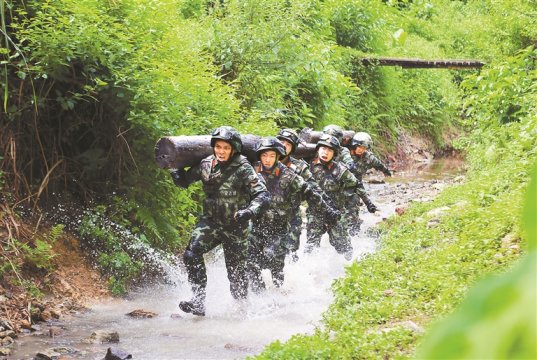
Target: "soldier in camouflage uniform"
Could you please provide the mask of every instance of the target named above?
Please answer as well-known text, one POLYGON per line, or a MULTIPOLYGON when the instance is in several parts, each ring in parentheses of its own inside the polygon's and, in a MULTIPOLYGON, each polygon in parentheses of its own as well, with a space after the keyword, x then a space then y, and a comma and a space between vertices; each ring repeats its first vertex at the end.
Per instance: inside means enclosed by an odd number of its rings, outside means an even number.
MULTIPOLYGON (((358 234, 362 221, 359 217, 359 208, 361 204, 360 199, 357 195, 349 196, 344 212, 344 217, 347 219, 349 235, 354 236, 358 234)), ((354 174, 356 165, 348 147, 341 146, 337 158, 334 160, 343 164, 354 174)), ((342 145, 343 138, 343 129, 336 125, 328 125, 323 129, 323 133, 335 136, 342 145)), ((365 190, 363 184, 361 188, 365 190)))
MULTIPOLYGON (((384 173, 385 176, 392 176, 391 171, 371 152, 372 144, 373 144, 372 139, 366 132, 358 132, 353 137, 350 144, 351 154, 354 164, 354 166, 350 169, 357 179, 361 188, 365 190, 362 179, 364 174, 370 169, 373 168, 384 173)), ((359 211, 349 213, 350 224, 349 231, 351 235, 355 234, 359 231, 360 225, 362 221, 359 217, 359 211)))
MULTIPOLYGON (((358 183, 355 177, 345 166, 338 162, 333 160, 336 157, 340 147, 339 141, 334 137, 327 134, 323 134, 318 142, 316 148, 317 154, 310 164, 310 169, 314 177, 321 188, 337 207, 339 210, 343 210, 347 204, 349 197, 356 193, 362 199, 367 206, 370 212, 376 211, 376 207, 368 198, 364 190, 358 187, 358 183)), ((352 247, 350 238, 347 232, 347 220, 343 217, 331 227, 320 221, 314 212, 308 212, 307 239, 306 252, 311 252, 313 248, 319 246, 322 235, 328 231, 330 244, 334 247, 337 252, 344 255, 347 260, 352 259, 352 247)))
POLYGON ((284 280, 284 263, 286 252, 285 245, 289 236, 291 218, 294 216, 295 204, 305 199, 310 207, 321 211, 325 210, 331 221, 337 221, 339 213, 326 206, 320 193, 313 191, 309 185, 294 171, 277 161, 287 154, 284 146, 276 137, 270 137, 261 141, 256 150, 259 161, 254 164, 255 171, 262 176, 271 195, 269 208, 254 220, 251 235, 248 268, 250 284, 255 293, 266 288, 261 276, 261 270, 265 268, 271 271, 273 283, 276 287, 280 287, 284 280))
POLYGON ((246 264, 248 253, 248 238, 250 219, 258 215, 270 200, 270 195, 264 183, 244 156, 240 155, 242 143, 239 133, 233 127, 223 126, 212 131, 211 144, 214 154, 207 157, 187 171, 180 169, 172 172, 172 177, 176 185, 187 188, 193 182, 201 180, 205 194, 203 213, 197 223, 183 257, 188 274, 188 279, 193 289, 193 298, 189 301, 180 301, 179 308, 188 313, 201 316, 205 316, 205 302, 207 278, 203 255, 222 243, 231 293, 235 299, 243 299, 247 296, 248 282, 246 271, 246 264))
POLYGON ((354 162, 351 156, 349 149, 343 146, 343 136, 344 134, 343 129, 339 126, 331 124, 324 127, 323 129, 323 133, 336 137, 340 144, 340 148, 335 159, 334 160, 341 163, 350 169, 354 166, 354 162))
MULTIPOLYGON (((299 175, 305 180, 314 191, 322 195, 325 201, 329 201, 329 200, 320 188, 310 172, 308 163, 301 159, 294 158, 292 155, 298 146, 299 138, 297 133, 291 129, 282 129, 276 137, 280 140, 285 147, 286 155, 280 159, 280 162, 299 175)), ((302 201, 298 201, 293 204, 292 217, 290 224, 290 232, 285 246, 293 261, 297 261, 298 259, 297 250, 299 249, 300 241, 300 236, 302 229, 302 219, 300 207, 302 201)), ((331 210, 337 210, 333 206, 331 210)), ((321 213, 319 216, 323 216, 321 213)))

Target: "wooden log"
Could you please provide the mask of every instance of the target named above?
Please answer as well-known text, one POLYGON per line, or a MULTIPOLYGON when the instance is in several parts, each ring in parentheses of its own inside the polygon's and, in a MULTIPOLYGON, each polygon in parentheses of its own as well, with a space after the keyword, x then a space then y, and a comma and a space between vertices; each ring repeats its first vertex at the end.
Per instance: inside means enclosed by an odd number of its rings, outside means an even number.
POLYGON ((399 66, 403 68, 436 68, 459 69, 481 68, 486 64, 479 60, 458 60, 454 59, 442 60, 429 60, 406 58, 398 58, 378 57, 376 58, 364 58, 360 59, 363 65, 370 66, 370 65, 383 66, 399 66))
MULTIPOLYGON (((155 145, 155 159, 158 166, 165 169, 190 167, 196 165, 204 158, 212 154, 213 150, 210 144, 211 135, 198 135, 194 136, 168 136, 160 138, 155 145)), ((243 147, 242 154, 248 158, 250 162, 258 161, 255 152, 255 148, 262 138, 259 136, 247 134, 241 136, 243 147)), ((315 150, 315 144, 299 144, 294 156, 302 158, 309 158, 314 156, 315 150)))
MULTIPOLYGON (((307 143, 316 144, 323 133, 322 131, 316 131, 310 128, 305 128, 300 131, 299 135, 299 139, 301 143, 307 143)), ((343 130, 343 145, 345 146, 349 144, 355 134, 355 132, 351 130, 343 130)))

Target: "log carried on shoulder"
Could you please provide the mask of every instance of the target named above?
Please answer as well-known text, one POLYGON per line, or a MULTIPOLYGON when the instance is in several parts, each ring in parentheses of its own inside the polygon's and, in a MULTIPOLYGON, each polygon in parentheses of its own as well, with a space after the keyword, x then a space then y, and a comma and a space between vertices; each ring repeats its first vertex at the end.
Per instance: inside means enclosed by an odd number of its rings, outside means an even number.
MULTIPOLYGON (((303 128, 299 134, 299 138, 300 142, 305 143, 309 143, 316 144, 323 133, 322 131, 316 131, 310 128, 303 128)), ((341 145, 345 145, 349 144, 355 134, 355 132, 351 130, 343 130, 343 140, 341 145)))
MULTIPOLYGON (((197 135, 193 136, 168 136, 160 138, 155 145, 155 159, 158 166, 165 169, 190 167, 196 165, 204 158, 212 154, 213 150, 210 144, 211 135, 197 135)), ((252 162, 257 160, 255 152, 256 145, 261 141, 262 137, 249 134, 241 135, 243 146, 242 154, 252 162)), ((300 144, 293 155, 300 158, 313 157, 315 152, 315 144, 300 144)))

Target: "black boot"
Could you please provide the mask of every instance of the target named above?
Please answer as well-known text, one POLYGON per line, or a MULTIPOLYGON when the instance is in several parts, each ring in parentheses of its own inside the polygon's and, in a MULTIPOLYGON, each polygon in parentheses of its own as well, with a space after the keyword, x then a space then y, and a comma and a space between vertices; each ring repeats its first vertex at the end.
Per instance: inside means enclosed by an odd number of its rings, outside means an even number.
POLYGON ((194 315, 201 316, 205 316, 205 307, 203 302, 201 302, 194 300, 190 300, 192 301, 181 301, 179 304, 179 308, 186 313, 191 313, 194 315))

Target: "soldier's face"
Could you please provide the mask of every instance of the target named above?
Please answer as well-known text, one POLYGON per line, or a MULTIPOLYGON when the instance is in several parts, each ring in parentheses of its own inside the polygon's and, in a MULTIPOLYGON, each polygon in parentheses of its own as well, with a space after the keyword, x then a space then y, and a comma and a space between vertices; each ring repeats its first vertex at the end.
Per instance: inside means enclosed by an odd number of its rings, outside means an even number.
POLYGON ((231 156, 233 149, 231 145, 225 141, 221 140, 216 140, 214 148, 214 152, 216 157, 218 161, 225 162, 229 160, 231 156))
POLYGON ((267 168, 271 168, 275 164, 277 159, 277 155, 275 151, 269 150, 262 152, 260 156, 260 160, 263 166, 267 168))
POLYGON ((363 146, 357 146, 354 151, 354 153, 358 156, 360 156, 364 154, 366 150, 367 149, 363 146))
POLYGON ((320 146, 318 151, 320 159, 325 162, 328 162, 332 160, 334 156, 334 150, 328 147, 322 146, 320 146))
POLYGON ((279 140, 282 142, 285 147, 286 151, 286 153, 288 156, 291 152, 293 147, 292 143, 284 139, 279 140))

